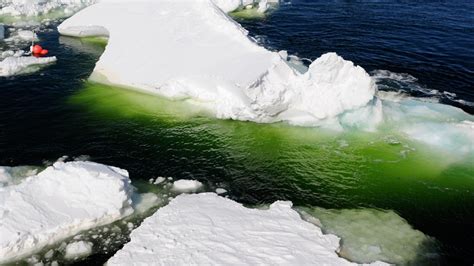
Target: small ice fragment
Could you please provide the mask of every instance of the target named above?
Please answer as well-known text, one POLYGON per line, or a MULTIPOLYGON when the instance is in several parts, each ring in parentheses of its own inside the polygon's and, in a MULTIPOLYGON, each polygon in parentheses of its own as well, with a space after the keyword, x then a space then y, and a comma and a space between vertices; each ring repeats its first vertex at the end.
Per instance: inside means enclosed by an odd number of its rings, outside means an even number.
POLYGON ((154 184, 156 185, 161 183, 166 180, 165 179, 165 178, 160 176, 158 177, 157 177, 153 183, 154 184))
POLYGON ((79 241, 77 242, 73 242, 67 245, 66 248, 65 258, 68 259, 75 259, 73 258, 83 257, 88 255, 91 254, 93 245, 92 243, 83 241, 79 241))
POLYGON ((133 201, 133 207, 136 213, 143 213, 153 207, 158 205, 161 201, 156 194, 152 193, 146 193, 142 194, 139 194, 134 196, 133 201))
POLYGON ((183 180, 178 180, 174 182, 173 181, 173 185, 172 190, 176 192, 185 193, 195 192, 199 190, 202 186, 202 183, 196 180, 189 180, 181 179, 183 180))
POLYGON ((53 251, 52 249, 48 251, 44 256, 44 258, 49 259, 51 259, 52 258, 54 254, 54 249, 53 251))
POLYGON ((220 195, 221 194, 227 193, 227 190, 223 188, 217 188, 215 191, 216 193, 220 195))
POLYGON ((18 36, 23 40, 28 41, 33 41, 38 39, 36 34, 32 31, 26 30, 21 30, 17 32, 18 36))

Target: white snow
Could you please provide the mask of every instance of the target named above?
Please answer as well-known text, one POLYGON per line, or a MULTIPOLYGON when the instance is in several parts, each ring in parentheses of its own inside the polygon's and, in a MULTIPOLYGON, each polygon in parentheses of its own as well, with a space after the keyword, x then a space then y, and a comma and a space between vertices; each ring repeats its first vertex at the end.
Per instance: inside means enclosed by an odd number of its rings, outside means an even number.
POLYGON ((174 182, 173 181, 172 189, 173 191, 181 193, 189 193, 198 191, 203 186, 202 183, 196 180, 191 180, 181 179, 183 180, 178 180, 174 182))
POLYGON ((131 234, 131 240, 108 261, 107 265, 263 265, 351 265, 349 261, 339 257, 336 252, 339 248, 339 238, 333 235, 324 235, 318 227, 310 223, 303 221, 297 212, 293 210, 290 202, 277 201, 270 206, 268 210, 249 209, 236 202, 219 196, 213 193, 183 194, 175 198, 166 206, 158 210, 155 214, 148 218, 136 229, 131 234))
POLYGON ((29 177, 19 184, 4 187, 0 187, 0 264, 5 263, 28 255, 65 238, 72 236, 81 231, 112 222, 132 213, 131 202, 132 188, 127 171, 117 168, 90 162, 58 162, 38 174, 29 177))
POLYGON ((92 249, 93 245, 91 242, 81 241, 78 241, 70 243, 66 246, 64 258, 69 259, 73 259, 87 256, 92 253, 92 249))
POLYGON ((9 56, 0 62, 0 77, 10 76, 25 73, 36 70, 38 68, 33 68, 43 65, 50 64, 56 61, 56 56, 48 57, 21 56, 9 56))
POLYGON ((374 97, 375 85, 370 76, 361 68, 333 53, 325 54, 313 62, 304 74, 292 64, 286 52, 271 52, 259 46, 247 36, 247 31, 222 11, 229 11, 242 4, 241 1, 221 1, 202 0, 196 1, 146 0, 137 2, 130 0, 104 0, 82 10, 62 23, 58 28, 61 34, 79 37, 92 36, 109 36, 109 42, 104 53, 97 63, 91 80, 140 89, 172 98, 184 100, 207 107, 219 118, 254 121, 265 123, 283 121, 298 125, 314 126, 321 125, 321 121, 335 119, 340 113, 367 105, 374 97))

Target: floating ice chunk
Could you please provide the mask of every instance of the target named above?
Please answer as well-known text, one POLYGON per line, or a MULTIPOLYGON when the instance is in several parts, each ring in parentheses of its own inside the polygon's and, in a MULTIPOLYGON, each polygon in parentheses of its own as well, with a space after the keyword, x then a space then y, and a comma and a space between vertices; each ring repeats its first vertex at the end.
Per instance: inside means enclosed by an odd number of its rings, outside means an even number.
POLYGON ((304 73, 291 62, 296 61, 283 53, 271 52, 259 46, 248 37, 247 31, 223 12, 244 4, 240 1, 225 0, 179 1, 165 0, 161 1, 103 0, 97 4, 90 6, 63 22, 58 29, 61 34, 81 37, 107 34, 110 38, 106 50, 97 63, 91 78, 92 80, 140 89, 175 99, 186 99, 209 108, 219 118, 252 121, 266 123, 284 121, 297 125, 314 126, 321 125, 323 120, 338 120, 337 116, 344 112, 365 106, 373 100, 376 88, 372 78, 361 68, 333 53, 326 54, 314 61, 304 73), (124 53, 124 51, 147 51, 142 53, 124 53))
POLYGON ((160 176, 156 178, 152 183, 156 185, 157 185, 165 181, 166 179, 167 178, 163 177, 160 176))
POLYGON ((227 190, 223 188, 216 188, 215 192, 220 195, 220 194, 224 194, 227 193, 227 190))
POLYGON ((161 203, 160 199, 156 194, 152 193, 144 193, 142 194, 134 194, 133 199, 133 207, 135 211, 135 213, 140 214, 145 212, 151 208, 161 203))
POLYGON ((19 184, 0 188, 0 264, 15 260, 42 249, 46 246, 90 228, 112 222, 132 213, 131 198, 133 188, 130 183, 127 171, 117 168, 90 162, 58 162, 38 174, 27 178, 19 184))
POLYGON ((176 192, 183 193, 189 193, 198 191, 201 187, 202 189, 202 183, 196 180, 189 180, 181 179, 183 180, 178 180, 174 182, 173 183, 172 190, 176 192))
POLYGON ((324 235, 318 227, 302 220, 298 213, 291 208, 291 202, 278 201, 272 204, 268 210, 249 209, 234 201, 218 196, 212 193, 180 195, 143 222, 140 226, 131 233, 131 240, 108 261, 107 265, 165 265, 170 264, 185 265, 189 264, 206 265, 344 265, 351 265, 349 261, 339 257, 336 253, 339 247, 339 238, 333 235, 324 235))
POLYGON ((32 71, 37 70, 37 68, 33 68, 43 65, 50 64, 56 61, 56 56, 50 57, 45 57, 23 56, 18 57, 16 56, 9 56, 0 62, 0 77, 10 76, 25 73, 32 71))
POLYGON ((32 31, 26 30, 19 30, 17 33, 18 37, 25 41, 33 41, 38 40, 37 34, 32 31))
POLYGON ((361 263, 367 263, 378 260, 399 265, 404 265, 414 263, 425 254, 430 253, 432 257, 434 255, 432 247, 433 239, 414 229, 402 218, 392 211, 383 211, 372 209, 354 209, 332 210, 320 208, 304 208, 303 216, 310 221, 316 216, 324 232, 328 233, 335 234, 342 238, 342 246, 339 254, 348 259, 361 263), (309 213, 313 217, 308 216, 309 213))
POLYGON ((64 258, 68 259, 74 259, 87 256, 91 254, 93 245, 91 242, 82 241, 79 241, 70 243, 66 246, 64 258))

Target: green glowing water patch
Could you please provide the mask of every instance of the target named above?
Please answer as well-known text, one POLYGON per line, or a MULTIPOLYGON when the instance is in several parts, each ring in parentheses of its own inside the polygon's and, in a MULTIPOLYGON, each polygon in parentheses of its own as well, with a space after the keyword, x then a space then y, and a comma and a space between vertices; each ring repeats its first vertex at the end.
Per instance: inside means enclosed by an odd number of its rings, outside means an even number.
POLYGON ((111 117, 121 116, 127 118, 138 118, 159 119, 163 122, 182 121, 186 121, 191 118, 201 116, 208 117, 208 111, 197 106, 193 106, 183 101, 170 101, 158 96, 131 90, 114 87, 96 83, 88 82, 84 89, 70 99, 71 103, 78 104, 86 104, 90 110, 105 117, 111 117))
POLYGON ((82 41, 90 44, 94 44, 99 46, 105 49, 108 43, 108 38, 106 37, 84 37, 79 39, 82 41))
POLYGON ((178 178, 193 178, 212 184, 224 184, 234 198, 249 203, 271 202, 280 199, 290 199, 297 205, 315 205, 330 208, 374 207, 398 210, 402 213, 425 212, 441 208, 448 212, 456 211, 457 205, 474 206, 474 172, 472 156, 466 158, 446 153, 418 142, 407 139, 396 132, 369 133, 356 131, 340 133, 314 128, 293 127, 283 124, 263 124, 213 119, 202 109, 182 101, 171 101, 155 96, 93 83, 89 83, 70 99, 70 103, 82 107, 83 112, 89 112, 97 119, 103 121, 101 126, 117 127, 120 123, 119 140, 131 148, 130 154, 139 153, 143 161, 144 152, 148 158, 160 158, 152 163, 164 166, 152 174, 165 174, 178 178), (147 144, 134 151, 133 146, 138 143, 147 144))

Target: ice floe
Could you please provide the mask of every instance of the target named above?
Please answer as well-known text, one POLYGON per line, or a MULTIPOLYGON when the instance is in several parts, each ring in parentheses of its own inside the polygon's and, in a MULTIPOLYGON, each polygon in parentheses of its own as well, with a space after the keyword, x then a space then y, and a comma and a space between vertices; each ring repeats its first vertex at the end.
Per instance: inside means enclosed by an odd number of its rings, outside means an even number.
POLYGON ((169 264, 184 265, 194 264, 199 265, 239 264, 252 265, 258 264, 273 265, 277 264, 298 265, 351 265, 352 263, 338 256, 339 238, 331 234, 324 235, 317 226, 302 220, 299 214, 293 210, 290 202, 278 201, 269 206, 269 210, 249 209, 236 202, 219 196, 213 193, 203 193, 201 194, 185 194, 178 196, 167 205, 148 218, 136 229, 131 234, 131 240, 108 261, 107 265, 165 265, 169 264))
POLYGON ((202 188, 202 183, 196 180, 189 180, 181 179, 183 180, 178 180, 174 182, 173 181, 172 189, 173 191, 181 193, 186 193, 195 192, 202 188))
POLYGON ((68 244, 65 249, 65 258, 68 259, 74 259, 87 256, 92 253, 93 244, 90 242, 81 241, 77 241, 68 244))
POLYGON ((36 175, 28 177, 20 183, 7 186, 0 188, 0 236, 0 263, 4 263, 24 257, 60 240, 72 236, 81 231, 109 223, 127 216, 133 212, 131 199, 133 190, 127 171, 117 168, 90 162, 58 162, 36 175))
POLYGON ((0 77, 3 77, 15 75, 32 72, 36 70, 40 67, 45 65, 50 64, 56 61, 56 56, 48 57, 21 56, 16 56, 15 55, 7 57, 0 62, 0 77))
POLYGON ((225 14, 237 5, 241 5, 241 1, 172 1, 168 0, 152 1, 130 1, 103 0, 97 4, 87 7, 62 23, 58 29, 61 34, 79 37, 92 36, 109 36, 109 42, 92 75, 91 80, 136 88, 176 99, 186 99, 194 103, 208 107, 219 118, 254 121, 263 123, 283 121, 298 125, 320 125, 322 120, 333 119, 343 112, 364 106, 372 100, 376 91, 374 81, 363 69, 333 53, 326 54, 314 61, 303 74, 292 65, 286 52, 271 52, 259 46, 247 36, 247 31, 225 14))

